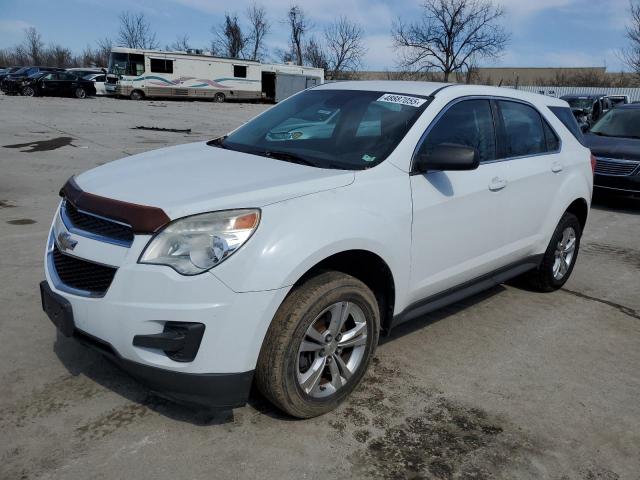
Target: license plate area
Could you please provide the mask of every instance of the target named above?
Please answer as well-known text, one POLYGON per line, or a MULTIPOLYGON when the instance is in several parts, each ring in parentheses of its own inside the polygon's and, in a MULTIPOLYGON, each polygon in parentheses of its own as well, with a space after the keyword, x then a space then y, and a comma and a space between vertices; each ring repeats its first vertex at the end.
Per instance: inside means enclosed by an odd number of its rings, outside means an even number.
POLYGON ((52 322, 64 336, 69 337, 73 335, 75 329, 72 306, 66 299, 52 291, 47 282, 43 280, 40 284, 42 307, 44 311, 48 316, 52 322))

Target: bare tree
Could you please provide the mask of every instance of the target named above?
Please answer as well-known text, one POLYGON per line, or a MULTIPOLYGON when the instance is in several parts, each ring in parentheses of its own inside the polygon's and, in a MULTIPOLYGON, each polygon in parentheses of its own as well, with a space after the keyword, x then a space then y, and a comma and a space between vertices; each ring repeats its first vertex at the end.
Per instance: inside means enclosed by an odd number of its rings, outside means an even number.
POLYGON ((213 27, 212 31, 215 37, 212 43, 212 49, 214 53, 231 58, 240 58, 244 57, 245 49, 248 41, 247 37, 243 32, 236 15, 225 14, 225 22, 218 28, 213 27))
POLYGON ((442 72, 444 81, 448 81, 452 73, 468 69, 471 61, 489 57, 497 57, 504 49, 509 40, 509 35, 499 23, 505 11, 491 0, 425 0, 422 19, 417 23, 406 24, 399 20, 391 27, 395 47, 399 49, 401 55, 400 66, 409 70, 436 71, 442 72))
POLYGON ((46 48, 43 54, 44 63, 49 66, 53 66, 63 68, 68 68, 74 66, 76 63, 76 59, 69 49, 58 44, 52 44, 47 48, 46 48))
POLYGON ((166 47, 166 50, 177 51, 186 51, 191 49, 188 34, 181 35, 183 36, 178 36, 174 42, 166 47))
POLYGON ((23 44, 24 54, 30 58, 30 63, 34 65, 39 65, 43 63, 44 59, 44 53, 45 47, 40 34, 34 27, 25 28, 25 39, 23 44))
POLYGON ((631 23, 627 28, 627 37, 631 44, 627 49, 622 52, 622 57, 626 64, 640 77, 640 3, 635 3, 631 0, 630 5, 631 23))
POLYGON ((363 44, 363 30, 359 25, 348 20, 346 17, 342 16, 338 20, 331 24, 326 28, 324 33, 327 49, 327 59, 329 74, 333 80, 342 73, 356 70, 360 66, 362 59, 366 52, 366 49, 363 44))
POLYGON ((109 58, 112 50, 113 42, 109 37, 105 37, 96 41, 96 48, 94 62, 96 66, 101 67, 107 67, 109 62, 109 58))
POLYGON ((254 3, 247 10, 247 16, 250 26, 251 31, 248 37, 248 41, 252 44, 252 48, 250 58, 252 60, 259 60, 264 50, 264 37, 269 33, 270 25, 266 17, 266 12, 265 8, 254 3))
POLYGON ((145 17, 144 13, 139 13, 135 14, 130 12, 122 12, 119 16, 120 25, 118 35, 118 45, 130 48, 154 49, 158 49, 159 45, 155 33, 151 31, 151 28, 145 17))
POLYGON ((310 27, 309 23, 303 10, 298 5, 293 5, 288 12, 287 21, 290 28, 290 39, 292 50, 295 54, 296 65, 303 65, 303 36, 310 27))
POLYGON ((303 54, 305 63, 313 67, 317 68, 321 68, 326 71, 329 67, 326 53, 320 44, 312 37, 305 45, 303 54))

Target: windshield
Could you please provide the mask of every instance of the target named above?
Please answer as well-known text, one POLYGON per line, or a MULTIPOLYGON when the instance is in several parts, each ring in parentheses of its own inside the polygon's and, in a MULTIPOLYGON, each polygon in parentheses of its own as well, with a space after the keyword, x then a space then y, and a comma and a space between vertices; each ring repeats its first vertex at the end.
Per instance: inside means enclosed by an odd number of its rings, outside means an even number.
POLYGON ((605 136, 617 137, 640 138, 640 109, 630 108, 618 108, 609 111, 591 128, 590 132, 598 135, 605 136))
POLYGON ((144 74, 145 69, 144 64, 144 55, 112 52, 109 59, 108 73, 119 75, 125 75, 138 76, 144 74))
POLYGON ((355 170, 370 168, 382 162, 396 147, 429 103, 429 97, 366 91, 340 90, 308 90, 282 102, 240 128, 220 142, 211 142, 215 146, 318 167, 355 170))
POLYGON ((569 98, 565 99, 569 104, 572 109, 576 109, 589 110, 593 107, 594 102, 593 99, 587 98, 569 98))

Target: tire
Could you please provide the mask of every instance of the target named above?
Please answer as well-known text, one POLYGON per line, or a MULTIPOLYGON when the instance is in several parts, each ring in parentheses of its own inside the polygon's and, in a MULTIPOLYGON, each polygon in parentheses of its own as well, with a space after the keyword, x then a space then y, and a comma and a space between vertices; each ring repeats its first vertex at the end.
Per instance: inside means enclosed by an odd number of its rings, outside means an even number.
POLYGON ((80 87, 79 87, 75 89, 74 93, 75 97, 79 99, 83 99, 86 98, 87 94, 84 88, 80 87))
POLYGON ((131 100, 140 100, 144 99, 144 93, 138 90, 135 90, 131 92, 129 97, 130 97, 131 100))
POLYGON ((214 95, 214 102, 219 103, 224 103, 226 99, 225 95, 223 93, 219 92, 214 95))
POLYGON ((550 292, 561 288, 568 280, 573 270, 579 251, 582 229, 578 219, 573 213, 565 212, 554 232, 541 262, 537 269, 532 271, 527 278, 529 285, 534 289, 543 292, 550 292), (570 249, 572 253, 570 257, 567 253, 570 249), (569 247, 573 241, 573 248, 569 247))
POLYGON ((362 380, 377 346, 380 326, 380 312, 375 296, 366 285, 354 277, 339 272, 327 271, 311 278, 291 292, 279 308, 265 337, 256 368, 256 386, 266 398, 285 413, 298 418, 309 418, 324 414, 336 408, 362 380), (331 328, 331 319, 342 318, 346 318, 341 329, 331 328), (337 311, 347 315, 334 315, 337 311), (357 346, 347 346, 350 342, 357 346))
POLYGON ((25 86, 21 91, 21 95, 24 96, 28 97, 32 97, 36 96, 36 93, 34 88, 30 86, 25 86))

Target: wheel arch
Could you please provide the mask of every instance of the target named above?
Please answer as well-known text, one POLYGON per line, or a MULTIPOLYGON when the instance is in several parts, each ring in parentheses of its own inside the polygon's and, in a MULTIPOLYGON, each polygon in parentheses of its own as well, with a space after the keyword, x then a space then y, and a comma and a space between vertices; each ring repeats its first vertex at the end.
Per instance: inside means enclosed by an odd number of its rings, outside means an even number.
POLYGON ((569 212, 575 215, 578 219, 580 223, 581 229, 583 232, 586 225, 587 220, 589 211, 589 207, 587 201, 583 198, 577 198, 568 206, 565 212, 569 212))
POLYGON ((393 315, 396 298, 396 285, 391 268, 384 259, 372 251, 359 249, 352 249, 338 252, 330 255, 316 263, 304 272, 293 285, 292 290, 319 273, 328 270, 338 271, 352 276, 360 280, 372 290, 378 302, 381 316, 381 328, 384 332, 389 328, 393 315))

